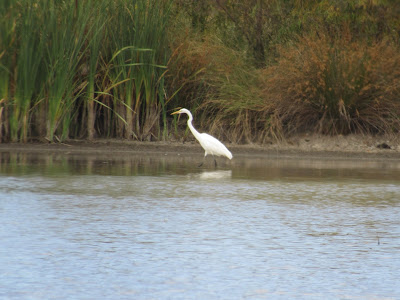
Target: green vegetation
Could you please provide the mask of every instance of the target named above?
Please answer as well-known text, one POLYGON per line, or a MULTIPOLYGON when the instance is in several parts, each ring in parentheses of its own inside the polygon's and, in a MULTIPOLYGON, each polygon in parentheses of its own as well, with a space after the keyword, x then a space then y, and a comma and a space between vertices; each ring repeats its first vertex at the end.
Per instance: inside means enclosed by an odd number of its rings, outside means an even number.
POLYGON ((25 142, 32 140, 62 141, 71 138, 113 137, 142 140, 169 139, 173 133, 170 128, 177 125, 168 114, 176 107, 186 107, 194 112, 199 127, 232 142, 264 142, 274 139, 282 139, 292 134, 306 132, 329 134, 366 133, 371 134, 398 133, 400 128, 400 5, 394 0, 308 1, 264 0, 247 1, 233 0, 204 0, 200 1, 178 0, 3 0, 0 4, 0 142, 14 141, 25 142))

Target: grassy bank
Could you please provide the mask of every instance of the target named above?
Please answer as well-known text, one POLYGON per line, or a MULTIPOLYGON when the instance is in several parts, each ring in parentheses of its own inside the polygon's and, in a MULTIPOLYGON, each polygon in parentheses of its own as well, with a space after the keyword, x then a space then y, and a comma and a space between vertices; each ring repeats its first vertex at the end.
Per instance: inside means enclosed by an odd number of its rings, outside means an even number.
POLYGON ((176 107, 186 107, 194 112, 197 126, 214 134, 221 139, 239 143, 256 142, 262 143, 306 132, 331 135, 355 133, 380 134, 397 134, 400 128, 400 5, 395 1, 271 1, 263 0, 244 2, 240 1, 132 0, 69 0, 65 1, 39 0, 7 0, 0 3, 0 142, 37 140, 60 141, 70 138, 120 138, 138 140, 166 140, 176 134, 178 123, 168 115, 176 107))

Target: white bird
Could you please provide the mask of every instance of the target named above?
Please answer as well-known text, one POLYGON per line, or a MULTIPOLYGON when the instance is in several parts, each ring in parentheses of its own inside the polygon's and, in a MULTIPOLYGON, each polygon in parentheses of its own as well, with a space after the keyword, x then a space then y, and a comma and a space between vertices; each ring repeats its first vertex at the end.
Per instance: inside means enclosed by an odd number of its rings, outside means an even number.
POLYGON ((184 113, 188 115, 188 119, 187 123, 190 130, 194 136, 199 142, 205 151, 204 160, 198 167, 202 166, 204 162, 207 155, 213 155, 214 159, 215 166, 218 166, 214 156, 224 156, 232 160, 232 154, 219 140, 212 136, 206 133, 200 133, 193 127, 192 123, 193 117, 190 111, 184 108, 181 109, 171 114, 171 115, 184 113))

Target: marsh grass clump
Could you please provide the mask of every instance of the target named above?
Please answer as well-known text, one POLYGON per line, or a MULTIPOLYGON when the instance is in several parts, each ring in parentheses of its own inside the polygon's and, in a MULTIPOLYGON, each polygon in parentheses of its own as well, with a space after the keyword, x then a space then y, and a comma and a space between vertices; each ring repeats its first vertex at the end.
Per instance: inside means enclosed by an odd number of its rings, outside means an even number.
POLYGON ((44 86, 44 100, 40 105, 45 105, 46 117, 46 139, 52 142, 55 134, 58 134, 60 139, 64 140, 69 137, 70 126, 72 122, 76 107, 75 103, 79 97, 83 97, 84 89, 87 84, 86 78, 76 76, 79 74, 79 68, 84 62, 84 57, 88 44, 88 34, 97 29, 90 22, 92 16, 85 11, 89 8, 90 0, 85 4, 79 2, 72 10, 68 4, 63 2, 56 4, 50 0, 46 9, 44 5, 42 9, 46 12, 44 25, 47 38, 44 51, 44 60, 46 79, 44 86))
POLYGON ((119 1, 114 2, 111 8, 113 13, 106 37, 110 40, 109 51, 113 55, 106 60, 106 74, 109 84, 108 90, 113 99, 112 107, 118 116, 110 126, 114 127, 117 135, 130 139, 149 140, 153 135, 157 138, 160 134, 160 116, 165 124, 166 113, 165 108, 166 103, 164 85, 165 76, 169 54, 166 29, 169 18, 170 1, 142 1, 129 2, 119 1))
POLYGON ((213 82, 215 89, 201 108, 208 108, 213 113, 214 117, 213 122, 208 125, 210 131, 219 135, 225 135, 226 139, 236 143, 264 142, 267 137, 265 131, 268 119, 268 111, 263 111, 264 105, 264 100, 262 92, 262 78, 260 75, 260 71, 248 65, 244 65, 242 61, 236 55, 231 53, 231 61, 222 63, 220 66, 223 70, 221 74, 213 74, 213 82))
POLYGON ((2 121, 0 140, 25 142, 33 138, 42 138, 52 142, 57 134, 56 141, 68 138, 74 116, 76 112, 76 100, 83 95, 82 87, 86 84, 84 79, 79 76, 79 68, 82 64, 82 59, 88 42, 87 35, 92 29, 89 25, 89 21, 92 16, 88 11, 93 1, 77 2, 73 5, 66 1, 57 2, 48 0, 19 2, 21 1, 3 1, 0 11, 2 22, 8 26, 2 27, 0 42, 2 51, 0 63, 0 76, 3 80, 0 92, 0 99, 3 104, 1 117, 2 121))
POLYGON ((283 136, 297 132, 308 131, 326 134, 372 133, 391 133, 400 131, 400 104, 399 100, 400 92, 400 53, 398 47, 389 42, 384 41, 372 43, 353 41, 349 38, 334 40, 322 36, 300 38, 293 46, 282 50, 277 64, 265 70, 265 109, 271 113, 271 131, 277 136, 283 136))
POLYGON ((166 130, 166 93, 164 83, 167 63, 170 55, 167 40, 167 31, 171 1, 142 0, 132 1, 119 0, 115 1, 98 0, 74 1, 31 0, 27 1, 7 0, 0 3, 0 141, 26 142, 30 139, 46 140, 50 142, 66 140, 70 137, 81 137, 110 136, 141 140, 164 136, 159 125, 163 123, 166 130))
POLYGON ((247 60, 246 53, 226 47, 220 39, 210 34, 205 39, 191 39, 183 41, 179 46, 179 57, 175 59, 171 70, 174 75, 174 84, 181 86, 179 103, 183 103, 183 107, 192 107, 200 126, 220 138, 228 141, 241 143, 259 140, 259 135, 264 135, 264 131, 260 129, 262 117, 259 109, 262 105, 262 88, 259 73, 247 60))

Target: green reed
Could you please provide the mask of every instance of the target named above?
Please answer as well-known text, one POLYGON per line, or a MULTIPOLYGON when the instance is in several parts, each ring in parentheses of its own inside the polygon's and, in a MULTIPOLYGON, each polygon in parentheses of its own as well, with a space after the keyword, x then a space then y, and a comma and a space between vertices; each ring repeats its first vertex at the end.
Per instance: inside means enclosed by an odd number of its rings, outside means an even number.
POLYGON ((117 130, 117 136, 124 136, 125 138, 148 139, 152 136, 159 137, 159 117, 163 107, 164 91, 159 92, 162 85, 169 54, 166 39, 166 28, 169 17, 169 9, 170 1, 149 1, 139 0, 130 2, 114 2, 113 17, 110 21, 108 35, 111 42, 110 48, 115 49, 114 53, 107 66, 109 69, 108 76, 113 89, 110 91, 114 98, 114 110, 127 122, 123 122, 120 118, 115 118, 117 130))
POLYGON ((59 134, 59 139, 67 138, 73 114, 76 109, 74 102, 82 93, 84 82, 79 73, 78 68, 81 63, 87 41, 87 34, 92 29, 88 27, 89 10, 91 1, 65 1, 61 2, 51 0, 31 1, 17 1, 10 1, 2 2, 1 12, 2 16, 1 37, 2 50, 1 63, 1 93, 2 111, 4 119, 6 137, 1 136, 3 140, 19 141, 26 142, 29 137, 46 137, 49 141, 53 140, 55 133, 59 134))
POLYGON ((135 137, 134 128, 134 122, 135 118, 134 111, 134 99, 139 98, 140 95, 136 95, 135 91, 140 89, 136 88, 140 80, 134 77, 134 68, 137 66, 132 61, 137 50, 135 43, 135 31, 133 25, 132 7, 133 3, 114 2, 110 9, 113 11, 113 16, 110 20, 107 33, 107 38, 110 42, 109 46, 109 50, 113 55, 108 61, 106 68, 109 81, 109 89, 113 99, 114 116, 120 116, 120 118, 114 117, 112 121, 114 126, 116 135, 120 137, 130 138, 135 137), (130 24, 127 26, 124 24, 130 24))
POLYGON ((7 135, 0 140, 27 141, 28 137, 38 137, 53 141, 55 136, 58 141, 67 138, 72 126, 82 132, 83 123, 87 119, 87 133, 89 138, 93 138, 95 118, 98 122, 103 122, 105 128, 114 126, 113 134, 130 138, 137 138, 141 139, 159 135, 159 117, 161 112, 166 126, 166 113, 164 79, 166 64, 169 57, 166 39, 166 29, 171 1, 129 1, 123 0, 113 1, 105 5, 109 1, 75 1, 27 0, 22 3, 18 1, 1 1, 1 46, 0 50, 1 72, 0 124, 5 124, 4 131, 0 126, 0 132, 7 135), (108 99, 113 99, 114 103, 110 103, 108 99), (100 109, 95 110, 95 103, 100 109))
MULTIPOLYGON (((13 72, 13 79, 15 82, 15 91, 11 103, 9 120, 10 130, 10 136, 12 141, 21 141, 26 142, 30 128, 30 109, 39 101, 40 93, 40 87, 43 83, 44 77, 42 66, 46 44, 46 35, 43 26, 43 10, 32 1, 28 1, 19 8, 21 15, 17 20, 17 34, 19 39, 15 50, 17 54, 16 61, 13 72)), ((16 1, 13 5, 17 6, 16 1)))
POLYGON ((14 13, 15 14, 14 4, 13 1, 5 1, 0 1, 0 141, 2 140, 3 136, 7 134, 8 128, 6 121, 6 107, 9 103, 9 85, 12 73, 11 66, 12 57, 16 25, 14 13))
POLYGON ((78 76, 83 74, 79 67, 87 47, 87 39, 88 33, 92 28, 88 27, 90 16, 88 12, 91 8, 91 1, 79 1, 73 9, 69 6, 74 2, 67 2, 49 1, 47 11, 46 25, 49 33, 49 42, 47 46, 46 53, 45 63, 47 67, 46 96, 47 111, 46 136, 48 140, 52 141, 57 129, 62 140, 68 137, 71 122, 74 111, 74 103, 82 94, 86 83, 78 76))
POLYGON ((96 87, 100 85, 97 82, 99 76, 99 70, 103 40, 105 36, 105 31, 106 23, 108 20, 108 16, 102 12, 108 9, 107 0, 100 0, 95 2, 96 6, 92 7, 92 12, 89 26, 92 29, 88 36, 88 50, 86 54, 85 62, 82 64, 87 70, 87 91, 86 97, 87 123, 87 133, 88 139, 93 139, 95 135, 95 123, 96 115, 95 106, 97 97, 96 92, 96 87))
POLYGON ((153 135, 158 135, 159 117, 164 95, 163 78, 168 58, 168 49, 166 41, 166 26, 168 21, 170 1, 125 0, 107 1, 82 1, 28 0, 23 2, 8 0, 0 3, 0 83, 0 139, 25 142, 32 137, 45 138, 50 141, 67 139, 73 129, 75 135, 84 132, 90 139, 95 136, 95 123, 102 123, 107 132, 99 132, 100 135, 111 133, 120 137, 143 139, 151 131, 153 135))
POLYGON ((144 64, 138 71, 143 81, 143 88, 145 101, 141 111, 144 116, 142 125, 143 129, 141 133, 144 139, 149 139, 151 135, 159 135, 159 117, 160 113, 163 108, 163 101, 164 91, 160 90, 163 85, 165 70, 168 58, 166 53, 167 49, 166 31, 167 23, 169 20, 169 3, 166 1, 155 1, 151 3, 142 0, 135 10, 136 18, 135 26, 137 35, 137 42, 140 47, 144 47, 152 49, 154 51, 140 53, 141 55, 137 58, 144 64))

